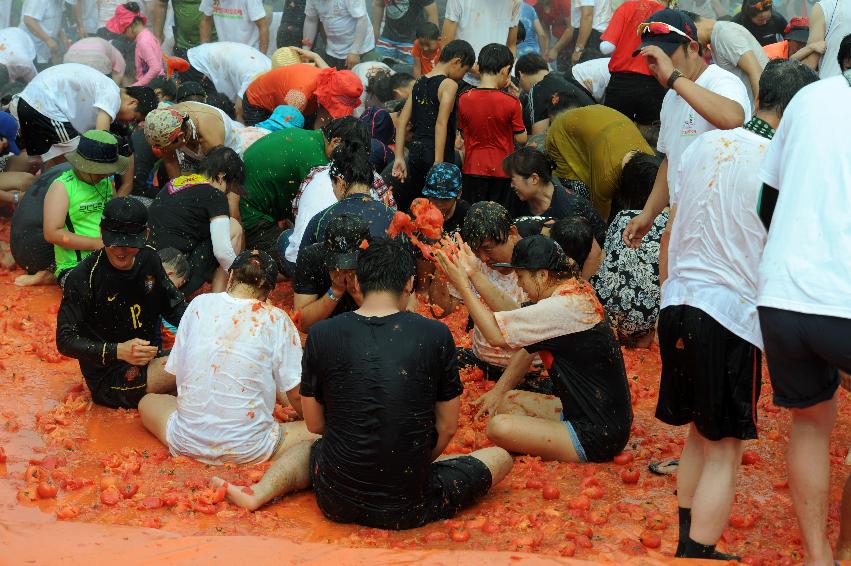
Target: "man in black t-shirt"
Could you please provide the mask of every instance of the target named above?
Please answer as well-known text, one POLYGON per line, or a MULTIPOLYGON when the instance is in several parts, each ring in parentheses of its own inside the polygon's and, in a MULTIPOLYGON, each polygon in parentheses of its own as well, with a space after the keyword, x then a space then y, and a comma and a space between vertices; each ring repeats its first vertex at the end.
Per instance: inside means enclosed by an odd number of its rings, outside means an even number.
POLYGON ((583 106, 596 103, 588 91, 571 76, 556 72, 551 72, 547 63, 539 54, 530 53, 518 58, 515 67, 515 71, 521 90, 527 95, 523 110, 527 130, 531 135, 545 133, 549 125, 549 106, 555 93, 571 93, 583 106))
POLYGON ((444 324, 400 310, 413 292, 414 257, 396 241, 376 240, 360 253, 357 264, 357 284, 365 299, 359 309, 316 324, 309 333, 304 353, 301 392, 306 426, 312 433, 325 435, 321 440, 292 448, 293 456, 276 461, 261 481, 246 493, 237 486, 228 487, 228 497, 237 504, 253 510, 279 494, 313 485, 319 507, 330 520, 385 529, 409 529, 452 516, 481 497, 510 471, 513 459, 504 449, 486 448, 465 456, 438 459, 457 429, 462 387, 458 374, 452 335, 444 324))
POLYGON ((106 206, 100 224, 104 248, 97 250, 72 269, 67 277, 57 321, 56 341, 58 350, 64 355, 77 359, 95 403, 114 408, 136 408, 139 400, 147 393, 167 393, 175 390, 175 377, 164 371, 166 356, 161 350, 161 317, 177 327, 186 307, 183 295, 171 283, 155 250, 145 245, 145 235, 147 228, 147 211, 141 203, 129 197, 112 199, 106 206))

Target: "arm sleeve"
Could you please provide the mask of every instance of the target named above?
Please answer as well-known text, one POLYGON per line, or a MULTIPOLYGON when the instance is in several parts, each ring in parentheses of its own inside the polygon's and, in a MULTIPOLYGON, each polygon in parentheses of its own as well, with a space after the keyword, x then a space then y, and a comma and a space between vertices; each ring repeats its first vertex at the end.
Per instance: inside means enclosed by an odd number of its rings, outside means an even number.
POLYGON ((213 12, 213 4, 212 0, 202 0, 199 6, 199 11, 203 13, 204 15, 208 16, 212 16, 213 12))
POLYGON ((512 10, 512 14, 510 23, 510 27, 516 27, 519 25, 522 0, 514 0, 512 10))
POLYGON ((255 22, 267 16, 263 4, 260 0, 253 0, 247 5, 249 19, 253 22, 255 22))
POLYGON ((441 355, 440 381, 438 384, 436 399, 439 403, 451 400, 459 396, 463 391, 463 386, 460 380, 457 364, 456 349, 452 336, 448 329, 445 327, 443 342, 440 347, 441 355))
POLYGON ((733 66, 737 66, 739 61, 744 54, 750 50, 749 42, 736 31, 739 31, 731 26, 717 26, 712 41, 713 52, 720 58, 730 62, 733 66))
POLYGON ((107 88, 102 88, 98 90, 97 97, 93 103, 93 106, 107 113, 114 122, 121 105, 120 89, 109 77, 101 76, 111 83, 107 88))
POLYGON ((310 17, 317 18, 319 15, 315 5, 311 0, 307 0, 305 7, 305 13, 306 17, 310 17))
POLYGON ((494 313, 497 324, 510 348, 521 348, 550 339, 590 329, 602 320, 595 308, 594 299, 587 295, 556 295, 534 304, 514 310, 494 313))
POLYGON ((713 84, 713 92, 736 102, 742 107, 745 116, 744 122, 751 120, 751 103, 744 83, 735 75, 729 72, 727 76, 713 84))
POLYGON ((616 45, 614 43, 603 40, 600 45, 600 51, 605 55, 611 55, 614 51, 616 49, 616 45))
POLYGON ((63 296, 57 318, 56 342, 58 351, 64 355, 78 360, 84 363, 102 366, 116 360, 117 344, 93 340, 83 334, 85 315, 91 308, 92 293, 86 279, 87 274, 81 269, 75 269, 68 276, 63 292, 63 296))
POLYGON ((446 3, 445 19, 455 22, 459 22, 463 11, 461 0, 448 0, 447 5, 446 3))
MULTIPOLYGON (((141 75, 137 75, 137 82, 132 86, 142 86, 146 85, 156 77, 163 74, 163 69, 162 52, 155 40, 153 42, 149 41, 144 41, 138 45, 140 52, 140 56, 145 62, 148 68, 145 73, 141 75)), ((154 39, 152 35, 150 39, 154 39)))
MULTIPOLYGON (((622 4, 613 14, 606 31, 601 36, 601 40, 616 46, 623 33, 623 30, 626 22, 624 14, 625 14, 625 10, 622 4)), ((611 51, 607 52, 603 50, 601 44, 601 51, 605 54, 611 53, 611 51)))
POLYGON ((322 396, 321 379, 319 374, 318 361, 318 356, 315 345, 317 340, 315 330, 312 328, 308 336, 302 358, 302 365, 300 394, 305 397, 309 397, 314 398, 317 402, 323 403, 322 396))
POLYGON ((284 312, 278 312, 274 316, 280 317, 279 324, 276 325, 277 335, 281 337, 280 346, 277 351, 279 357, 274 369, 274 377, 278 391, 285 393, 294 389, 299 385, 301 381, 303 352, 298 332, 289 317, 284 312))
POLYGON ((346 0, 346 7, 348 10, 351 17, 355 19, 358 19, 362 17, 367 16, 366 4, 366 0, 346 0))
POLYGON ((48 8, 46 0, 27 0, 23 3, 21 18, 27 16, 40 21, 45 17, 48 8))
POLYGON ((215 256, 220 266, 224 271, 228 271, 236 255, 231 243, 230 232, 230 218, 227 216, 217 216, 210 221, 210 232, 214 256, 215 256))

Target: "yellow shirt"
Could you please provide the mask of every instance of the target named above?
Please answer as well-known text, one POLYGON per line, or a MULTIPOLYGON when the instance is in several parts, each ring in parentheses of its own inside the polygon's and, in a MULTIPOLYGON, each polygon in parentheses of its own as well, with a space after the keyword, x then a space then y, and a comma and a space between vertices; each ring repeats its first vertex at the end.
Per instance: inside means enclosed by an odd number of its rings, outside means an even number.
POLYGON ((549 127, 545 144, 548 154, 555 164, 555 173, 559 178, 582 181, 590 190, 592 204, 605 221, 609 219, 612 201, 616 194, 624 157, 628 153, 635 150, 650 154, 654 152, 631 120, 617 111, 602 105, 593 105, 566 111, 558 115, 549 127))

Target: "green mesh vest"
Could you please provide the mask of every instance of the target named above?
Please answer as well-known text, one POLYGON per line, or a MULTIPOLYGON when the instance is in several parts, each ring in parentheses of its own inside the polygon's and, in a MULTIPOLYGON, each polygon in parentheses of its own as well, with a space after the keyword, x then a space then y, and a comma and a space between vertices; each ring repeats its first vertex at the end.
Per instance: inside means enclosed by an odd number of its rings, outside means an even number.
MULTIPOLYGON (((105 205, 112 198, 114 187, 114 181, 112 177, 108 177, 94 186, 88 184, 78 179, 71 169, 58 177, 55 182, 60 182, 64 184, 69 200, 69 206, 65 221, 65 228, 70 232, 83 236, 95 238, 100 238, 100 222, 105 205)), ((55 273, 57 277, 64 271, 74 267, 92 252, 88 250, 69 250, 54 244, 54 249, 56 268, 55 273)))

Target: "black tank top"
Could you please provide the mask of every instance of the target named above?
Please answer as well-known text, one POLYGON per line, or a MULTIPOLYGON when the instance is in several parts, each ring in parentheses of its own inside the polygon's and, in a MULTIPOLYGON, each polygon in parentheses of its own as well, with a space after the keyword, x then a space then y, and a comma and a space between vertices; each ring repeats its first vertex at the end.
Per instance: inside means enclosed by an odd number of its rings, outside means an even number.
MULTIPOLYGON (((444 74, 431 77, 423 76, 416 81, 412 90, 412 113, 411 117, 412 131, 412 157, 431 161, 433 160, 435 127, 439 112, 440 103, 438 93, 441 83, 448 78, 444 74)), ((456 107, 453 101, 453 108, 448 120, 446 143, 444 153, 444 160, 448 162, 454 162, 454 153, 456 133, 456 107)))

